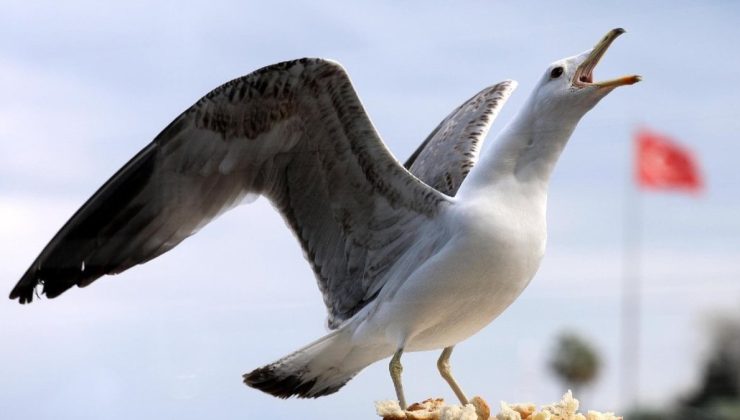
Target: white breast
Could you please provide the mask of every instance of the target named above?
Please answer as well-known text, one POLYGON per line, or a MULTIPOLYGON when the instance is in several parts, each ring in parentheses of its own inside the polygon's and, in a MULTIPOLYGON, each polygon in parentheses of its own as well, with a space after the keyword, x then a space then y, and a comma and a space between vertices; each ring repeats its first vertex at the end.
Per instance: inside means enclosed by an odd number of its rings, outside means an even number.
POLYGON ((452 235, 443 249, 419 267, 398 289, 378 313, 377 325, 385 325, 385 335, 392 344, 402 345, 409 351, 434 349, 453 345, 474 334, 493 320, 519 296, 537 271, 544 250, 546 237, 544 207, 544 200, 531 200, 532 196, 513 194, 506 200, 480 200, 467 203, 451 210, 442 222, 452 235))

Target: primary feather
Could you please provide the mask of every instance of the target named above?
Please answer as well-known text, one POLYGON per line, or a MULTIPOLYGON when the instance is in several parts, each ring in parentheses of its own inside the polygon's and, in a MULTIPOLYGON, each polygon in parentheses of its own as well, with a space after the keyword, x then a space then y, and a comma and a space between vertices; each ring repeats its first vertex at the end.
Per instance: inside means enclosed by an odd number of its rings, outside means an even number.
POLYGON ((320 59, 303 59, 270 66, 216 88, 175 119, 168 127, 97 191, 52 239, 9 295, 25 304, 33 299, 35 286, 43 284, 42 293, 52 299, 73 286, 86 286, 105 274, 119 273, 170 250, 221 213, 235 206, 247 194, 262 194, 268 197, 292 228, 316 274, 329 314, 329 324, 334 327, 361 309, 382 285, 383 274, 414 240, 415 226, 435 214, 449 199, 407 172, 386 148, 366 114, 344 69, 337 63, 320 59))

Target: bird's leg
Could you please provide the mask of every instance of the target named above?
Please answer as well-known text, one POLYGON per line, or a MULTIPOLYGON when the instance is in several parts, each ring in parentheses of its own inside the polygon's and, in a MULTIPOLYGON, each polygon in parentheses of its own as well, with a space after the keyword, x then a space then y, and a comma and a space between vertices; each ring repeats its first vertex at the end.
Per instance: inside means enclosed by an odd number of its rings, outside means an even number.
POLYGON ((454 378, 451 372, 449 359, 453 350, 454 346, 445 347, 439 358, 437 364, 438 369, 441 375, 451 387, 462 405, 465 405, 469 403, 467 398, 454 378))
POLYGON ((403 348, 399 348, 394 354, 390 362, 389 367, 390 373, 395 389, 401 410, 405 410, 407 407, 402 385, 401 380, 401 374, 403 369, 400 360, 401 356, 403 352, 403 348))

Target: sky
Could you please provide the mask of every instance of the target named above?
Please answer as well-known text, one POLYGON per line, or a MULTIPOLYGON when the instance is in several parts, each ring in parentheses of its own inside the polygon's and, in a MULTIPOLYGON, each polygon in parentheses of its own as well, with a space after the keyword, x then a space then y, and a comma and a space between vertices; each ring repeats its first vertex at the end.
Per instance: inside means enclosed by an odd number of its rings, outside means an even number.
MULTIPOLYGON (((740 307, 740 173, 737 169, 740 89, 737 82, 740 4, 725 1, 513 2, 330 1, 294 2, 211 1, 207 2, 33 2, 4 0, 0 18, 0 266, 0 285, 7 293, 62 224, 109 177, 183 110, 217 85, 274 62, 306 56, 332 58, 344 64, 372 120, 395 155, 403 161, 450 110, 481 89, 505 79, 519 80, 519 87, 495 122, 487 143, 510 120, 549 63, 590 48, 609 29, 622 26, 629 31, 615 42, 595 71, 597 80, 637 72, 645 81, 613 92, 583 119, 558 163, 550 188, 548 249, 538 274, 519 299, 486 329, 455 347, 453 370, 465 390, 489 400, 552 402, 566 390, 546 370, 557 334, 572 330, 591 340, 605 363, 598 381, 580 396, 588 408, 620 411, 620 290, 626 265, 624 231, 634 233, 629 255, 640 255, 638 271, 642 284, 639 391, 642 404, 665 404, 691 389, 707 351, 713 316, 737 314, 740 307), (636 192, 631 182, 632 134, 642 125, 673 137, 696 152, 707 188, 698 195, 636 192)), ((0 299, 0 413, 10 419, 159 418, 330 418, 358 412, 371 419, 375 400, 395 398, 385 360, 370 366, 335 395, 315 400, 280 400, 242 385, 241 374, 280 358, 325 334, 325 310, 311 272, 290 232, 265 199, 233 209, 170 252, 148 263, 52 300, 42 299, 28 306, 0 299)), ((436 352, 407 354, 403 359, 407 399, 414 401, 434 396, 455 397, 435 371, 436 352)))

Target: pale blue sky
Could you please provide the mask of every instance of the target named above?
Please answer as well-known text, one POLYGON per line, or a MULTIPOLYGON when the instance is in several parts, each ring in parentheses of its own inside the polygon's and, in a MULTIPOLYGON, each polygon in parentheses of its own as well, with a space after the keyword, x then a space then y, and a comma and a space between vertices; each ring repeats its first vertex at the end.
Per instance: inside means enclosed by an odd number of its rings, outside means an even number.
MULTIPOLYGON (((733 2, 666 1, 662 2, 334 2, 330 1, 254 3, 250 2, 55 2, 4 1, 0 18, 0 240, 0 279, 6 294, 59 227, 112 174, 178 114, 213 87, 265 65, 302 56, 335 58, 346 66, 371 117, 392 150, 403 160, 451 109, 482 88, 509 77, 521 83, 492 130, 492 138, 523 101, 549 62, 589 49, 609 28, 627 28, 596 70, 597 79, 638 72, 645 82, 615 91, 583 119, 559 163, 551 184, 548 251, 539 273, 519 301, 482 332, 458 346, 452 363, 463 388, 490 400, 530 400, 542 403, 557 399, 563 390, 544 370, 556 333, 569 327, 592 339, 606 360, 604 375, 584 399, 595 409, 619 409, 619 300, 624 200, 629 169, 631 134, 640 123, 676 137, 698 153, 709 188, 699 197, 658 193, 643 196, 644 316, 641 387, 644 400, 659 403, 687 389, 695 377, 712 313, 740 310, 740 172, 737 168, 740 129, 739 90, 740 5, 733 2)), ((27 307, 0 299, 0 413, 8 419, 153 418, 333 418, 358 409, 372 419, 372 401, 394 397, 385 361, 369 367, 336 395, 316 400, 279 400, 243 386, 240 375, 284 355, 324 334, 324 308, 309 268, 291 234, 264 200, 232 211, 171 252, 148 264, 27 307)), ((404 357, 407 392, 410 400, 453 395, 435 371, 436 353, 416 353, 404 357)))

